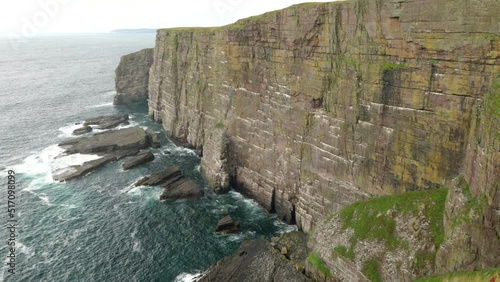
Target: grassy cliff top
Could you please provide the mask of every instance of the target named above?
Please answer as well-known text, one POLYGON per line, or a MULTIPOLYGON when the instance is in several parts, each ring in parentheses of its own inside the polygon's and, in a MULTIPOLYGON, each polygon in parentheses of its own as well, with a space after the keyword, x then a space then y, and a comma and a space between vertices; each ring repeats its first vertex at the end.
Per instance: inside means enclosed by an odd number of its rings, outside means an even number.
MULTIPOLYGON (((263 21, 275 18, 280 13, 286 10, 291 10, 312 9, 331 4, 336 2, 305 2, 307 3, 296 4, 283 9, 276 10, 267 12, 259 15, 252 16, 245 18, 239 20, 234 23, 227 25, 223 26, 209 27, 179 27, 159 29, 158 31, 171 32, 181 32, 204 33, 213 33, 227 30, 238 29, 243 29, 249 24, 259 21, 263 21)), ((344 1, 336 1, 339 2, 346 2, 344 1)))

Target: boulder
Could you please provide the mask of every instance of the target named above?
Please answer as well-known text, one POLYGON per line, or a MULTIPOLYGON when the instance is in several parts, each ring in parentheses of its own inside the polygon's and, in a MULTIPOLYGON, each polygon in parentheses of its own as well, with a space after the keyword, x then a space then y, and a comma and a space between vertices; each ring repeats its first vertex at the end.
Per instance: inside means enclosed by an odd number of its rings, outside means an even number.
POLYGON ((149 144, 154 148, 159 148, 161 147, 161 143, 159 135, 154 131, 150 129, 149 128, 146 132, 148 137, 149 144))
POLYGON ((170 167, 155 173, 147 177, 142 178, 142 179, 135 183, 135 186, 159 186, 168 182, 170 183, 173 182, 178 181, 179 177, 183 177, 181 170, 177 167, 170 167))
POLYGON ((234 222, 234 221, 229 215, 227 216, 226 216, 220 220, 219 221, 216 228, 216 232, 219 232, 227 234, 234 234, 239 233, 239 229, 240 223, 238 222, 234 222))
POLYGON ((126 161, 122 164, 122 168, 125 170, 131 169, 143 164, 153 161, 155 157, 154 156, 150 151, 143 151, 136 156, 126 161))
POLYGON ((88 126, 92 125, 97 129, 111 129, 116 127, 122 124, 129 124, 128 119, 129 121, 129 117, 128 114, 117 114, 113 115, 106 115, 88 119, 84 121, 84 126, 88 126))
POLYGON ((90 137, 82 137, 66 141, 59 144, 68 154, 80 153, 84 154, 95 153, 109 153, 114 151, 123 150, 127 151, 132 150, 144 149, 148 147, 148 140, 146 132, 144 129, 137 127, 128 128, 117 130, 107 131, 96 134, 90 137))
POLYGON ((155 173, 138 181, 133 185, 138 186, 159 186, 165 189, 163 194, 160 196, 160 200, 166 200, 189 199, 193 200, 198 199, 203 196, 203 189, 190 179, 186 178, 178 167, 170 167, 163 170, 155 173))
POLYGON ((84 126, 82 127, 77 129, 72 132, 72 135, 82 135, 92 131, 93 130, 92 127, 88 126, 84 126))
POLYGON ((183 178, 178 181, 172 183, 164 187, 165 189, 164 193, 160 196, 160 200, 173 200, 184 199, 195 200, 201 198, 203 194, 202 188, 195 183, 192 179, 183 178))

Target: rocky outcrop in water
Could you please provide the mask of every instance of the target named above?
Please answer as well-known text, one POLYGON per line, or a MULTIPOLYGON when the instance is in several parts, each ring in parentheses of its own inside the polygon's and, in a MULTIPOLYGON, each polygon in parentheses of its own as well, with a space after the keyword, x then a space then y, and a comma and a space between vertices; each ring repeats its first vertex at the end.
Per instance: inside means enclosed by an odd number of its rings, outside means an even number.
POLYGON ((203 195, 203 191, 201 187, 197 185, 194 181, 186 177, 178 167, 169 167, 169 168, 162 170, 140 180, 133 185, 136 186, 159 186, 165 189, 163 194, 160 196, 160 200, 167 200, 188 199, 193 200, 201 198, 203 195))
MULTIPOLYGON (((65 154, 95 154, 99 156, 97 160, 88 161, 80 165, 76 165, 56 170, 51 173, 55 181, 68 181, 80 177, 101 167, 108 163, 117 161, 127 157, 136 156, 139 152, 139 150, 147 148, 153 144, 145 129, 137 127, 116 130, 110 130, 98 133, 91 136, 71 139, 60 143, 59 146, 65 150, 65 154)), ((126 162, 124 165, 128 169, 147 162, 153 160, 154 156, 149 151, 126 162)), ((93 119, 89 119, 85 124, 108 124, 109 119, 100 117, 93 119)))
POLYGON ((129 124, 128 119, 129 121, 129 117, 128 114, 117 114, 113 115, 110 115, 100 116, 92 118, 86 119, 83 124, 85 128, 86 127, 91 126, 96 129, 106 130, 107 129, 112 129, 120 125, 127 125, 129 124))
POLYGON ((144 129, 137 127, 124 128, 124 129, 101 132, 89 137, 82 137, 65 141, 58 145, 64 149, 65 149, 66 153, 71 154, 79 153, 83 154, 102 153, 109 153, 114 151, 144 149, 150 146, 146 132, 144 129))
POLYGON ((119 65, 115 71, 115 88, 117 93, 114 98, 113 105, 127 105, 132 103, 143 102, 147 100, 148 96, 148 88, 149 70, 153 62, 153 49, 145 49, 138 52, 131 54, 122 57, 119 65))
POLYGON ((94 129, 90 126, 83 126, 83 127, 76 129, 72 132, 72 135, 82 135, 90 132, 94 129))
POLYGON ((239 233, 240 223, 234 221, 230 215, 226 216, 220 220, 219 221, 216 227, 215 231, 227 234, 232 234, 239 233))
POLYGON ((139 153, 134 157, 126 161, 121 165, 124 170, 128 170, 136 167, 149 162, 153 161, 155 158, 151 151, 144 151, 139 153))

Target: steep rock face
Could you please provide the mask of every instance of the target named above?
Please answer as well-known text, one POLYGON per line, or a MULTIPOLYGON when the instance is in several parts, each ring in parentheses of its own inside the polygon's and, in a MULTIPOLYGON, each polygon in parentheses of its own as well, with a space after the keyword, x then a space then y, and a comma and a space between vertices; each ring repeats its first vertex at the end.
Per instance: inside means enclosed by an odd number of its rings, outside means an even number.
POLYGON ((442 273, 460 270, 471 270, 491 268, 500 266, 500 129, 500 73, 493 82, 484 99, 474 107, 469 140, 466 151, 466 156, 464 164, 464 177, 456 180, 453 184, 447 199, 444 221, 446 232, 446 239, 439 251, 437 257, 437 270, 442 273))
POLYGON ((500 69, 499 2, 495 0, 473 1, 402 0, 396 1, 360 0, 345 2, 304 4, 242 20, 232 25, 219 28, 187 28, 159 30, 149 82, 149 113, 156 121, 161 121, 170 135, 203 149, 209 139, 211 150, 204 150, 204 165, 209 183, 225 183, 230 180, 244 192, 288 222, 295 222, 307 232, 321 216, 331 215, 350 203, 376 195, 392 194, 406 191, 436 188, 460 173, 465 159, 469 160, 466 173, 469 179, 478 179, 472 190, 491 184, 500 158, 477 154, 469 143, 475 111, 500 69), (475 169, 480 162, 494 164, 486 174, 475 169), (205 160, 221 160, 221 152, 226 152, 227 164, 205 160), (209 134, 223 127, 223 134, 209 134))
POLYGON ((113 105, 125 105, 133 103, 146 101, 148 97, 149 70, 153 62, 153 48, 148 48, 122 57, 119 65, 115 71, 115 88, 117 93, 114 98, 113 105))

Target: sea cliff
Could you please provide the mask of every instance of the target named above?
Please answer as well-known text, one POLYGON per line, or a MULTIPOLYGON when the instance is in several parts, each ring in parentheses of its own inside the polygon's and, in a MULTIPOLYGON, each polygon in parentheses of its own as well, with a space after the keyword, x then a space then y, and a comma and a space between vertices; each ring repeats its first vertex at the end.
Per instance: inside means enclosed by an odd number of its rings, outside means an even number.
POLYGON ((178 28, 158 30, 149 77, 149 115, 161 123, 171 137, 202 150, 202 171, 213 190, 222 193, 232 187, 257 200, 264 208, 309 234, 310 262, 320 262, 329 272, 318 272, 306 267, 310 277, 323 280, 380 279, 391 281, 410 281, 418 277, 456 271, 498 267, 500 248, 500 93, 500 2, 493 0, 478 1, 398 0, 355 0, 329 3, 307 3, 241 20, 231 25, 214 28, 178 28), (359 225, 380 220, 391 228, 386 236, 359 236, 359 225), (365 214, 356 208, 360 205, 371 213, 365 214))

